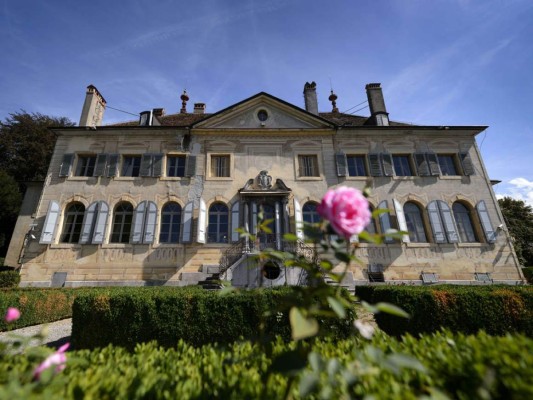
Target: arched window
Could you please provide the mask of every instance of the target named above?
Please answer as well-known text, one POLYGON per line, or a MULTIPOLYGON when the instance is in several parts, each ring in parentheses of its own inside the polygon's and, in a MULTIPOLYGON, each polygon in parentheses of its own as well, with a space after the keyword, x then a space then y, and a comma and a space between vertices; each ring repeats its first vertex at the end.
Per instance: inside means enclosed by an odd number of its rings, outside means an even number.
POLYGON ((312 201, 305 203, 302 209, 304 223, 311 224, 319 223, 321 219, 320 215, 318 214, 317 209, 318 204, 315 202, 310 202, 312 201))
POLYGON ((66 209, 62 233, 61 235, 60 242, 65 243, 78 243, 79 241, 82 227, 85 210, 84 205, 78 202, 76 202, 69 205, 66 209))
POLYGON ((112 228, 111 243, 129 243, 132 225, 133 213, 133 207, 130 203, 126 202, 122 202, 116 205, 114 212, 112 228))
POLYGON ((179 241, 182 207, 177 203, 173 202, 169 202, 162 208, 161 223, 159 242, 162 243, 178 243, 179 241))
POLYGON ((461 241, 466 243, 477 242, 477 240, 473 226, 471 214, 468 208, 464 205, 458 202, 455 202, 452 207, 454 217, 457 227, 461 241))
POLYGON ((228 243, 229 219, 228 207, 221 203, 213 203, 209 209, 208 224, 208 242, 213 243, 228 243))
POLYGON ((424 224, 421 211, 419 207, 415 203, 407 202, 403 207, 408 231, 409 233, 409 238, 411 242, 427 242, 427 237, 425 231, 424 224))

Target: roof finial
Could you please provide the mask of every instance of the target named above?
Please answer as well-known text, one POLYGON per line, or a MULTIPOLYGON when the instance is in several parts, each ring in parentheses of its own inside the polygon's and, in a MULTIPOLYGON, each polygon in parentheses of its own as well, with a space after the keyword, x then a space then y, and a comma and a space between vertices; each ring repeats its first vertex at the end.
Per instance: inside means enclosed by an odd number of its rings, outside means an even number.
POLYGON ((186 106, 189 99, 188 95, 187 94, 186 90, 184 90, 182 96, 181 94, 180 98, 182 101, 182 108, 180 109, 180 113, 187 113, 186 106))
POLYGON ((339 111, 336 105, 337 95, 331 89, 331 93, 328 99, 332 102, 332 112, 334 113, 338 113, 339 111))

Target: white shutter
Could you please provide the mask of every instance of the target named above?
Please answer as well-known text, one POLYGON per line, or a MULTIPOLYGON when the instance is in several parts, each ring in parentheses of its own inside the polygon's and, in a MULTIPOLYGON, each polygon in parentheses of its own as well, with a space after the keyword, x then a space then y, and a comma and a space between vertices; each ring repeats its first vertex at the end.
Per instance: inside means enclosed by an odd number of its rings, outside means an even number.
POLYGON ((97 208, 98 210, 92 241, 93 244, 99 244, 103 243, 104 239, 106 225, 108 217, 109 209, 108 205, 104 201, 100 201, 97 208))
POLYGON ((207 212, 206 205, 205 201, 202 199, 200 199, 200 204, 198 220, 197 242, 200 243, 205 243, 206 241, 206 217, 207 212))
MULTIPOLYGON (((379 219, 381 227, 381 230, 383 234, 387 232, 388 230, 392 229, 392 227, 390 219, 390 212, 385 212, 387 213, 383 213, 379 214, 379 219)), ((378 205, 378 209, 387 209, 388 211, 388 204, 387 200, 382 200, 378 205)), ((391 237, 385 237, 385 239, 384 239, 386 243, 393 243, 394 239, 391 237)))
MULTIPOLYGON (((395 210, 399 228, 402 231, 407 232, 408 230, 404 212, 403 208, 399 202, 395 199, 393 199, 393 202, 395 210)), ((410 239, 408 234, 406 234, 402 236, 402 241, 406 243, 410 243, 410 239)))
POLYGON ((389 153, 381 153, 381 158, 383 166, 383 171, 385 176, 394 176, 393 159, 391 154, 389 153))
POLYGON ((107 171, 107 177, 114 177, 118 175, 118 170, 119 154, 109 154, 107 159, 107 163, 106 167, 107 171))
POLYGON ((70 154, 64 154, 59 174, 60 177, 67 177, 70 175, 74 158, 74 154, 68 153, 70 154))
POLYGON ((437 201, 440 212, 448 240, 449 243, 455 243, 459 242, 458 234, 455 225, 453 216, 451 211, 448 205, 444 201, 441 200, 437 201))
POLYGON ((439 212, 439 208, 436 201, 431 201, 427 206, 428 214, 434 237, 436 243, 447 243, 446 237, 441 219, 440 213, 439 212))
POLYGON ((88 244, 91 240, 91 236, 93 229, 98 206, 98 202, 93 202, 86 210, 84 216, 80 238, 79 243, 82 244, 88 244))
POLYGON ((193 210, 193 203, 194 202, 190 201, 185 206, 183 210, 183 225, 182 238, 182 242, 187 243, 191 241, 192 218, 193 210))
POLYGON ((131 238, 131 243, 137 244, 142 242, 143 228, 145 218, 146 206, 146 202, 144 201, 139 203, 135 211, 133 218, 133 230, 131 238))
POLYGON ((43 229, 40 240, 39 244, 48 244, 52 243, 53 238, 59 214, 60 209, 58 201, 50 201, 45 221, 43 229))
POLYGON ((239 241, 240 237, 240 233, 236 231, 239 227, 240 223, 240 203, 241 202, 237 201, 232 205, 231 210, 231 242, 235 242, 239 241))
POLYGON ((368 156, 370 168, 370 175, 373 176, 383 176, 382 164, 381 163, 380 158, 380 154, 378 153, 370 153, 368 156))
POLYGON ((492 243, 496 242, 496 233, 493 228, 488 212, 485 201, 481 200, 476 207, 485 235, 487 242, 492 243))
POLYGON ((337 176, 341 177, 342 176, 347 176, 348 174, 347 158, 345 154, 341 152, 342 153, 337 153, 335 156, 336 160, 337 172, 337 176))
POLYGON ((157 215, 157 207, 155 203, 151 201, 147 202, 148 207, 146 211, 145 220, 144 232, 143 243, 148 244, 154 242, 155 231, 157 215))
POLYGON ((296 235, 298 239, 303 240, 304 240, 303 218, 301 205, 300 204, 298 200, 294 196, 294 207, 295 221, 296 235))
POLYGON ((107 157, 109 156, 105 153, 103 153, 97 155, 96 163, 94 171, 93 176, 104 176, 105 174, 105 170, 107 162, 107 157))

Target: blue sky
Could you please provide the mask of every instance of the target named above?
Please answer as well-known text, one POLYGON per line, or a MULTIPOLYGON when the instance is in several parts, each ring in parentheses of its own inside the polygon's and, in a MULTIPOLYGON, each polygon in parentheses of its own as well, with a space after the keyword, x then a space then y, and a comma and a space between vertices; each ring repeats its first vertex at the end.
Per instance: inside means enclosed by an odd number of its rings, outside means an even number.
MULTIPOLYGON (((0 119, 17 110, 67 117, 78 123, 87 84, 94 84, 106 99, 109 106, 134 113, 163 106, 169 114, 180 109, 179 95, 185 87, 190 95, 189 110, 194 102, 207 102, 207 112, 214 112, 261 91, 265 91, 303 108, 302 90, 305 81, 317 81, 320 111, 329 111, 331 106, 327 99, 331 83, 338 97, 338 106, 342 112, 365 100, 364 84, 381 81, 391 119, 419 124, 441 125, 489 125, 489 130, 477 137, 490 178, 504 181, 494 189, 500 195, 511 195, 533 204, 533 173, 531 168, 533 124, 533 0, 333 0, 325 1, 285 0, 133 1, 56 1, 2 0, 0 12, 0 44, 3 56, 0 65, 0 119)), ((103 123, 129 120, 134 117, 108 109, 103 123)), ((368 116, 368 108, 357 113, 368 116)))

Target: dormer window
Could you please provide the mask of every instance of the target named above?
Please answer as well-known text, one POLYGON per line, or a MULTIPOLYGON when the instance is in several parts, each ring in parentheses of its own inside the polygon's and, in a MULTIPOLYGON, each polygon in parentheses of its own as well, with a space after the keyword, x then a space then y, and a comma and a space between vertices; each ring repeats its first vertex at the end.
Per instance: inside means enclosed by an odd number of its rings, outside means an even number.
POLYGON ((387 115, 383 114, 378 114, 375 116, 376 120, 376 124, 379 126, 389 126, 389 120, 387 115))

